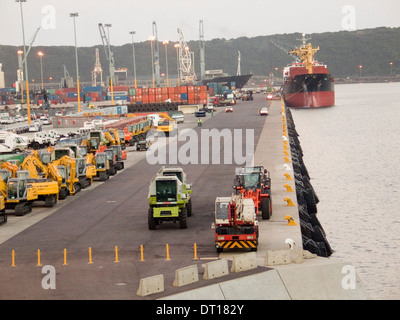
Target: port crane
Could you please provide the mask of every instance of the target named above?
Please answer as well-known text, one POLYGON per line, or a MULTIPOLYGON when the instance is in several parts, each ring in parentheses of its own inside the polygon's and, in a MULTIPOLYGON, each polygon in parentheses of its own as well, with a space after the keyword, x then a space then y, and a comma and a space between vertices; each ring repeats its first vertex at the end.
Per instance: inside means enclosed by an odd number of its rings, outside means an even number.
POLYGON ((180 79, 182 82, 191 83, 195 81, 196 77, 194 69, 194 53, 191 51, 189 51, 189 48, 184 38, 183 31, 179 28, 178 27, 178 32, 180 36, 179 45, 179 61, 180 79))
POLYGON ((97 47, 95 50, 95 61, 94 68, 92 71, 92 86, 96 86, 97 84, 97 75, 100 75, 100 85, 103 85, 102 74, 102 68, 100 63, 99 54, 99 50, 97 47))
POLYGON ((109 40, 107 37, 103 26, 101 22, 98 24, 103 46, 105 50, 106 57, 109 63, 110 85, 113 86, 113 82, 115 82, 115 65, 113 53, 111 50, 109 40))
POLYGON ((153 60, 154 58, 152 69, 153 67, 153 73, 155 76, 155 81, 158 86, 160 85, 160 71, 159 54, 158 39, 156 22, 154 20, 152 24, 153 40, 155 41, 155 45, 153 46, 152 47, 152 54, 153 60))
POLYGON ((199 27, 199 39, 200 59, 200 80, 204 80, 205 78, 205 48, 204 33, 203 20, 200 20, 199 27))

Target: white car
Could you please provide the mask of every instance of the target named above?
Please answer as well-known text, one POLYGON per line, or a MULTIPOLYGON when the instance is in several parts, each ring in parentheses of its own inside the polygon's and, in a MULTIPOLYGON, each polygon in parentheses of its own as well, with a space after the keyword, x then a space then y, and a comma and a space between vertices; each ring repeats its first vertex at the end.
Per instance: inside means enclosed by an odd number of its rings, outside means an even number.
POLYGON ((259 115, 263 116, 265 115, 266 117, 269 113, 269 111, 267 107, 262 107, 259 111, 259 115))
POLYGON ((182 112, 178 112, 174 113, 171 117, 173 119, 178 123, 184 123, 184 116, 182 112))
POLYGON ((50 125, 52 123, 50 119, 46 118, 42 120, 42 124, 45 125, 50 125))

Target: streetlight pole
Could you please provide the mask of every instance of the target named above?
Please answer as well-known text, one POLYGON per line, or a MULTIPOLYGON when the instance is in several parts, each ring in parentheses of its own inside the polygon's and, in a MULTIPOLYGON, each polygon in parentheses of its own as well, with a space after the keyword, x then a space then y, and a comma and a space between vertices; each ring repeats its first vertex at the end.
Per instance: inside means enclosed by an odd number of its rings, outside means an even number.
POLYGON ((26 0, 15 0, 15 2, 19 2, 20 6, 21 20, 22 24, 23 42, 24 60, 25 77, 26 83, 27 103, 27 108, 28 124, 31 124, 30 107, 29 87, 29 82, 28 73, 27 62, 26 47, 25 42, 24 23, 23 19, 22 2, 26 2, 26 0))
POLYGON ((359 65, 360 79, 362 75, 362 65, 359 65))
POLYGON ((169 43, 169 41, 167 40, 162 43, 165 45, 166 64, 166 75, 167 83, 167 87, 169 87, 169 83, 168 70, 168 60, 167 53, 168 49, 167 51, 167 46, 169 43))
POLYGON ((43 69, 42 58, 44 54, 43 52, 39 51, 38 54, 40 60, 41 74, 41 86, 42 90, 44 89, 43 78, 43 69))
POLYGON ((74 18, 73 19, 74 29, 75 49, 76 66, 77 82, 77 88, 78 106, 78 114, 81 110, 80 101, 80 93, 79 74, 78 59, 77 48, 76 31, 75 18, 78 17, 78 13, 76 12, 74 13, 70 13, 70 17, 74 18))
POLYGON ((135 56, 134 41, 134 37, 135 31, 130 31, 132 32, 128 32, 132 35, 132 42, 133 58, 133 65, 134 77, 134 81, 135 89, 137 88, 137 84, 136 69, 135 56))
POLYGON ((390 64, 390 75, 392 78, 392 70, 393 62, 388 63, 390 64))

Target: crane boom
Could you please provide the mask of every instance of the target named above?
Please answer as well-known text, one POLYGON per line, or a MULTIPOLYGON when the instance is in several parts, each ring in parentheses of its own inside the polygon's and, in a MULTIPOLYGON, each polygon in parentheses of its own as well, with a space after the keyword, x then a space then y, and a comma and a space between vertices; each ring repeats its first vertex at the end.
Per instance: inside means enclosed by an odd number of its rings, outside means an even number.
POLYGON ((110 81, 112 80, 115 84, 115 78, 114 80, 115 74, 115 66, 113 54, 111 50, 109 41, 107 37, 103 26, 102 23, 100 23, 98 24, 103 46, 105 51, 106 57, 109 63, 109 67, 110 81))
POLYGON ((200 20, 199 27, 199 39, 200 59, 200 80, 204 80, 205 78, 205 46, 204 35, 203 20, 200 20))

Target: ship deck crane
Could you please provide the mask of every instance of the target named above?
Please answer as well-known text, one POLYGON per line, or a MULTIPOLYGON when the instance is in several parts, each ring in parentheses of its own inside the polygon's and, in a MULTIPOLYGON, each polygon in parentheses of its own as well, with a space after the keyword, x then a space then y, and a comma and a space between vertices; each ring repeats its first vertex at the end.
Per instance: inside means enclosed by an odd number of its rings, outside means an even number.
POLYGON ((180 36, 179 45, 179 61, 180 79, 182 82, 191 83, 195 81, 196 77, 194 69, 194 53, 191 51, 189 51, 189 48, 184 38, 182 30, 178 27, 178 32, 180 36))

